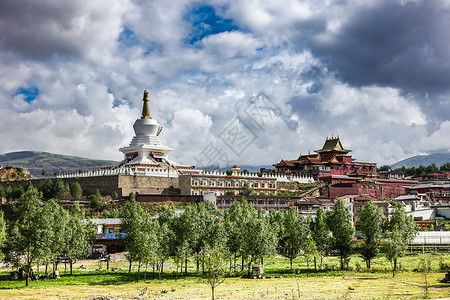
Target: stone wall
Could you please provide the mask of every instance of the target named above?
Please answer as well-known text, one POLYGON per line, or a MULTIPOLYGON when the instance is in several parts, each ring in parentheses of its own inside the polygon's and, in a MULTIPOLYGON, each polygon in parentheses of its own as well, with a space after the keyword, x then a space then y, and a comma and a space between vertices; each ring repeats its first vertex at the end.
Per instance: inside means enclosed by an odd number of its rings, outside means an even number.
POLYGON ((118 186, 120 188, 122 196, 128 196, 131 192, 135 193, 137 192, 141 194, 161 194, 167 191, 171 186, 174 188, 179 188, 178 178, 160 177, 137 176, 125 175, 119 175, 118 186))
MULTIPOLYGON (((61 178, 65 184, 66 188, 66 197, 70 198, 69 187, 73 182, 77 182, 80 184, 83 191, 83 195, 88 195, 94 193, 97 188, 102 195, 110 195, 115 192, 120 196, 128 196, 130 192, 145 194, 161 194, 167 192, 171 186, 176 189, 180 186, 177 178, 141 176, 123 175, 113 175, 111 176, 79 177, 80 178, 61 178)), ((36 188, 43 179, 33 179, 31 180, 0 182, 0 184, 5 188, 8 186, 14 187, 18 185, 26 186, 30 181, 36 188)))

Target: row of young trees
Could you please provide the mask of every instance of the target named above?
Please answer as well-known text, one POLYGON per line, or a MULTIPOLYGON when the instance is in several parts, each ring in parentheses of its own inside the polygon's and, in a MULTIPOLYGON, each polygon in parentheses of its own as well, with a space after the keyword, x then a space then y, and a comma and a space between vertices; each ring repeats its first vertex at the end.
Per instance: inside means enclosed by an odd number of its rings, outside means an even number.
MULTIPOLYGON (((241 269, 247 264, 249 275, 253 264, 262 264, 265 258, 278 253, 290 259, 291 270, 293 260, 299 255, 305 255, 308 264, 313 261, 315 269, 322 268, 323 257, 330 255, 340 256, 340 269, 347 269, 350 255, 356 252, 360 253, 370 269, 372 259, 382 251, 392 264, 394 275, 397 267, 397 261, 405 252, 416 231, 416 226, 400 204, 395 206, 389 222, 384 217, 381 211, 373 202, 369 202, 363 207, 359 216, 358 225, 363 241, 361 245, 355 247, 354 238, 354 228, 350 212, 343 200, 338 200, 332 212, 319 209, 315 218, 300 216, 295 209, 284 212, 276 212, 266 215, 264 211, 254 209, 252 205, 245 201, 235 201, 229 211, 225 212, 217 209, 213 203, 205 202, 187 206, 183 213, 177 214, 171 209, 162 209, 156 219, 146 211, 131 197, 122 213, 123 218, 121 239, 129 255, 131 273, 131 262, 138 262, 137 280, 139 280, 141 268, 150 266, 157 269, 159 274, 163 273, 164 264, 170 257, 176 263, 176 273, 187 272, 187 261, 192 258, 196 264, 197 271, 215 278, 224 270, 225 262, 228 270, 241 269), (240 266, 235 265, 240 257, 240 266)), ((28 282, 33 264, 44 265, 46 271, 49 264, 56 268, 55 264, 61 256, 73 261, 86 254, 87 247, 92 242, 93 228, 84 219, 84 214, 76 203, 68 213, 53 200, 42 203, 42 193, 31 185, 21 197, 18 207, 18 219, 6 226, 2 214, 0 214, 0 245, 5 260, 17 268, 23 268, 28 282)))
MULTIPOLYGON (((38 189, 42 194, 43 199, 47 200, 54 199, 59 200, 64 198, 66 192, 64 183, 62 179, 58 178, 52 179, 48 178, 39 182, 38 189)), ((28 188, 31 183, 27 183, 26 185, 7 186, 6 188, 0 185, 0 198, 5 198, 10 201, 20 199, 22 195, 28 188)), ((79 200, 81 197, 83 192, 81 186, 78 182, 74 182, 69 186, 70 196, 75 200, 79 200)))
POLYGON ((284 212, 276 212, 266 215, 264 211, 254 209, 252 205, 245 201, 235 201, 228 212, 219 211, 213 203, 206 202, 188 206, 184 212, 178 215, 173 210, 163 209, 157 218, 152 218, 132 197, 124 210, 122 228, 124 245, 129 254, 131 273, 131 262, 137 262, 138 270, 136 279, 139 280, 141 267, 153 266, 161 274, 165 261, 171 257, 176 265, 176 273, 187 272, 187 263, 190 258, 195 260, 198 273, 201 267, 203 274, 211 271, 205 265, 210 265, 210 261, 205 261, 205 257, 211 257, 219 253, 226 259, 229 270, 236 269, 236 263, 240 257, 240 269, 247 265, 249 274, 253 264, 263 264, 264 258, 278 253, 290 259, 291 270, 293 259, 300 255, 305 255, 308 263, 313 261, 316 271, 320 260, 321 269, 324 256, 332 255, 340 256, 340 269, 347 269, 351 253, 358 253, 365 259, 367 268, 371 268, 371 260, 383 251, 392 265, 394 275, 397 268, 397 259, 403 255, 417 230, 414 222, 401 205, 395 205, 390 221, 386 220, 381 210, 373 202, 369 202, 363 207, 359 217, 358 226, 362 236, 362 243, 356 247, 354 236, 355 231, 350 212, 343 200, 338 200, 332 212, 319 209, 315 218, 300 216, 294 208, 284 212))
POLYGON ((26 285, 28 285, 33 265, 44 265, 46 274, 50 263, 54 271, 57 267, 60 256, 70 260, 70 271, 72 275, 72 265, 73 261, 85 255, 88 247, 93 241, 93 227, 86 222, 84 213, 77 204, 73 205, 69 213, 63 209, 55 200, 51 199, 44 204, 42 200, 42 193, 30 184, 21 197, 17 209, 17 219, 6 226, 2 212, 0 216, 0 246, 4 260, 16 268, 23 270, 26 278, 26 285))

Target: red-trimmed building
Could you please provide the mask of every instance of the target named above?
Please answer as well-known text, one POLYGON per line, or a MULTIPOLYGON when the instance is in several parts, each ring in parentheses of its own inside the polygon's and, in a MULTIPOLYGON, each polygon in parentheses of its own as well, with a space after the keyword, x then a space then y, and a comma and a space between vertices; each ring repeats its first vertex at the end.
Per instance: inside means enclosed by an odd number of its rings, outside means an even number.
POLYGON ((417 181, 407 180, 382 179, 372 180, 364 180, 360 179, 359 181, 346 183, 337 183, 332 185, 329 189, 329 193, 330 199, 333 199, 347 195, 361 195, 363 194, 368 195, 377 199, 390 198, 394 198, 398 196, 407 194, 407 189, 417 185, 417 181))
POLYGON ((416 176, 415 178, 420 181, 422 182, 433 181, 450 181, 450 171, 438 171, 430 173, 429 173, 425 175, 416 176))
POLYGON ((300 155, 296 160, 282 160, 278 163, 273 165, 275 168, 274 172, 278 173, 299 174, 303 174, 312 176, 316 178, 325 176, 336 175, 350 175, 362 177, 371 176, 369 177, 376 176, 376 163, 370 162, 363 162, 353 159, 351 155, 347 155, 352 150, 345 149, 340 140, 339 136, 327 138, 321 150, 315 150, 315 154, 300 155))

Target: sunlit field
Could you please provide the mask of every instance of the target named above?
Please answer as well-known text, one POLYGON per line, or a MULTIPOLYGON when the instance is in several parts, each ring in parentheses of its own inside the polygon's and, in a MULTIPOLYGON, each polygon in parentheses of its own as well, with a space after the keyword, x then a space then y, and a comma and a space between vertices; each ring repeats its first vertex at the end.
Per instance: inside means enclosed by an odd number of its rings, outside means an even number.
MULTIPOLYGON (((309 269, 304 256, 294 260, 294 270, 290 271, 288 259, 279 256, 265 261, 263 279, 245 279, 246 271, 235 270, 232 276, 216 289, 216 299, 362 299, 397 298, 408 299, 441 298, 450 296, 450 284, 440 283, 446 274, 440 267, 450 264, 450 254, 446 253, 433 253, 433 271, 427 276, 429 288, 426 294, 424 274, 419 271, 419 255, 411 254, 400 259, 400 270, 393 278, 389 263, 382 255, 373 261, 371 270, 366 270, 364 261, 357 255, 352 256, 348 271, 338 271, 339 263, 336 257, 325 258, 323 264, 324 270, 315 272, 313 262, 309 261, 309 269)), ((136 284, 136 275, 137 267, 133 265, 131 274, 128 274, 128 261, 110 261, 110 270, 106 270, 106 263, 95 260, 81 260, 74 265, 74 276, 64 275, 64 265, 59 265, 60 279, 45 279, 30 282, 30 286, 26 289, 24 280, 10 280, 10 270, 4 270, 0 273, 0 299, 84 299, 102 296, 109 296, 113 298, 190 299, 211 299, 211 289, 196 272, 194 261, 188 263, 188 275, 177 274, 175 265, 169 261, 160 280, 158 274, 152 272, 152 268, 141 269, 140 281, 136 284)))

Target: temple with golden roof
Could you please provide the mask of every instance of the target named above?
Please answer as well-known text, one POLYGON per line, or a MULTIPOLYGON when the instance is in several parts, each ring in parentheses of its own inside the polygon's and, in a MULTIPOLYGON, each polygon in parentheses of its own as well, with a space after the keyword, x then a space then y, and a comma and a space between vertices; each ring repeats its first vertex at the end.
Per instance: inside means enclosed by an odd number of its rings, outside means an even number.
POLYGON ((327 137, 322 149, 314 151, 314 154, 301 155, 295 160, 282 160, 278 163, 273 165, 275 167, 274 172, 276 173, 291 174, 302 174, 312 176, 316 178, 324 176, 337 175, 350 175, 363 177, 376 175, 376 163, 370 162, 364 162, 358 161, 348 154, 351 150, 345 149, 340 140, 339 136, 335 137, 333 136, 330 138, 327 137))

